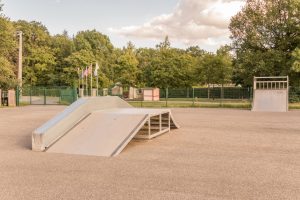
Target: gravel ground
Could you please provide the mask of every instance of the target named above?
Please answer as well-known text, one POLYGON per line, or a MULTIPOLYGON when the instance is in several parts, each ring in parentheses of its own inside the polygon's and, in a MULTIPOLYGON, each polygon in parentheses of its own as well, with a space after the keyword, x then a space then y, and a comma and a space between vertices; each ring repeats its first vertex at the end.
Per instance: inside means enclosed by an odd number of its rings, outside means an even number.
POLYGON ((13 199, 19 200, 26 199, 150 199, 231 199, 244 200, 251 199, 255 200, 264 199, 289 199, 293 200, 300 199, 300 111, 293 111, 286 113, 254 113, 246 110, 214 109, 173 109, 173 114, 182 128, 149 141, 132 141, 119 156, 113 158, 31 152, 31 132, 40 125, 66 107, 60 106, 28 106, 19 108, 0 108, 0 200, 13 199))

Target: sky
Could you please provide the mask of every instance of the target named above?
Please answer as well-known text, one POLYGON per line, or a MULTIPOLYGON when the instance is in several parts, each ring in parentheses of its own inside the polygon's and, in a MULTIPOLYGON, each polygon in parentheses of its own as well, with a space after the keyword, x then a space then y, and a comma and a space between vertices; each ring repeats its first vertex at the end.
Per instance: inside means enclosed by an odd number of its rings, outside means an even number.
POLYGON ((230 43, 228 26, 230 22, 230 18, 240 11, 244 4, 244 0, 25 0, 1 0, 4 5, 3 10, 4 14, 12 20, 17 20, 38 21, 45 25, 52 35, 61 33, 66 29, 71 37, 79 31, 95 29, 109 36, 114 46, 119 47, 127 46, 128 41, 132 41, 136 47, 153 47, 162 41, 168 34, 172 47, 184 48, 197 45, 208 51, 215 51, 222 45, 230 43))

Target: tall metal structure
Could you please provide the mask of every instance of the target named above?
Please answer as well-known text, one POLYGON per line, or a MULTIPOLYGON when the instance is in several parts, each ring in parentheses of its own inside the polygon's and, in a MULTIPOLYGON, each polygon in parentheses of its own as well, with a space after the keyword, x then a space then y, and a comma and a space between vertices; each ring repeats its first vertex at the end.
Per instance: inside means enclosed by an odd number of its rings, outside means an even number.
POLYGON ((287 112, 288 110, 289 96, 289 77, 287 76, 280 76, 276 77, 254 77, 253 94, 253 100, 252 111, 259 111, 280 112, 287 112))

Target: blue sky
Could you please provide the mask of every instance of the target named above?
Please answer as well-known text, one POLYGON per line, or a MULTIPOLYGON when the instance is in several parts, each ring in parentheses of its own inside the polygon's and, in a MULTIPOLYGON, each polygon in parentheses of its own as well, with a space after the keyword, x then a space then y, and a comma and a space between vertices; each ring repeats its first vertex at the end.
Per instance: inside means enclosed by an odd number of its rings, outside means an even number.
POLYGON ((210 51, 214 51, 221 45, 230 42, 228 38, 229 35, 227 27, 229 22, 229 17, 235 14, 243 4, 243 0, 25 0, 1 0, 4 4, 4 14, 13 20, 17 20, 21 19, 31 21, 33 20, 41 22, 46 26, 51 34, 62 33, 63 30, 67 30, 71 36, 81 30, 95 29, 109 36, 113 44, 118 47, 124 46, 128 41, 132 41, 137 47, 153 47, 163 39, 167 35, 169 35, 172 45, 176 47, 183 48, 193 45, 198 45, 203 48, 210 51))

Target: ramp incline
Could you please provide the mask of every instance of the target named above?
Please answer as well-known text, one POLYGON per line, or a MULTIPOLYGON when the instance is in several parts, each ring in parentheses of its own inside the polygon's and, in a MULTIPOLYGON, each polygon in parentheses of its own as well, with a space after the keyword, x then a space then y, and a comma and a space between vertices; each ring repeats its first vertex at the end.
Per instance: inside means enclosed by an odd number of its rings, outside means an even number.
POLYGON ((115 156, 119 154, 133 138, 150 139, 167 132, 174 128, 179 127, 174 120, 172 115, 169 109, 138 109, 134 108, 118 97, 96 97, 90 98, 80 99, 62 112, 33 132, 32 137, 32 149, 36 151, 45 151, 55 153, 61 153, 87 155, 104 156, 115 156))

